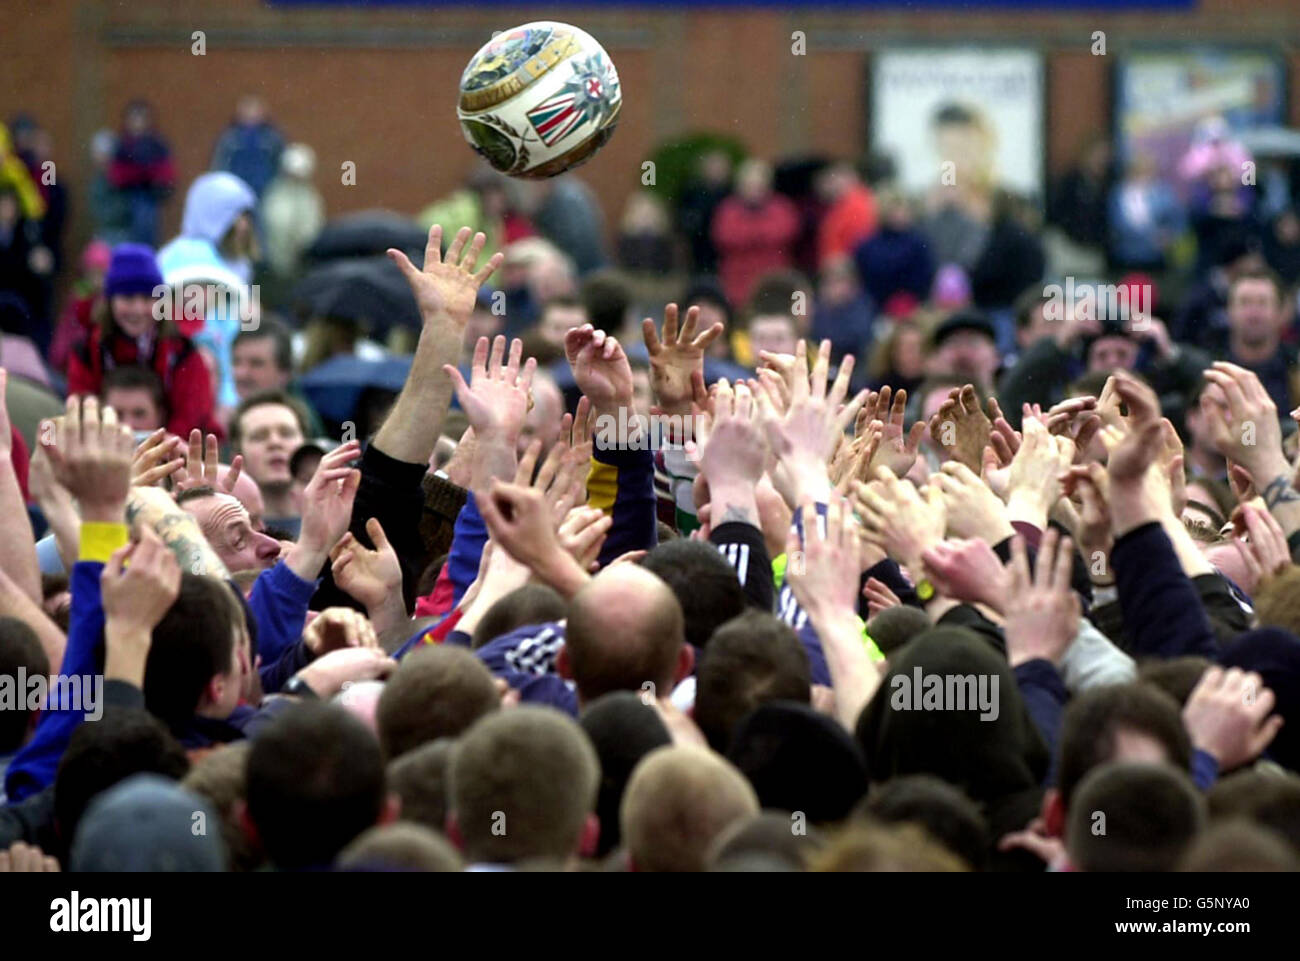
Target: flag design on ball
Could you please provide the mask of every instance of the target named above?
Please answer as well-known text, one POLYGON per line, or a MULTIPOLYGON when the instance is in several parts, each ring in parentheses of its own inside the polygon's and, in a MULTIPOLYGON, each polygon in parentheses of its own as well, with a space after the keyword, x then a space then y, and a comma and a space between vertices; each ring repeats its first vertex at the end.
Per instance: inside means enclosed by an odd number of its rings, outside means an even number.
POLYGON ((618 91, 617 77, 598 53, 584 60, 571 62, 574 74, 556 94, 526 113, 529 121, 546 146, 552 146, 589 121, 594 122, 597 126, 605 120, 618 91))

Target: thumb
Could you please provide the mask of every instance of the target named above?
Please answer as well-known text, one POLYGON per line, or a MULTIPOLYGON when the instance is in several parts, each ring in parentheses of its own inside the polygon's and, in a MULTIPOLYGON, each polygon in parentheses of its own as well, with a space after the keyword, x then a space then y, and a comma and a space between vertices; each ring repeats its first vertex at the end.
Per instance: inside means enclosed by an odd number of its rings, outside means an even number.
POLYGON ((382 526, 378 519, 372 517, 366 523, 366 530, 372 541, 377 551, 384 551, 389 549, 389 543, 382 526))
POLYGON ((419 272, 404 252, 394 248, 389 248, 387 252, 388 257, 397 265, 409 282, 419 275, 419 272))

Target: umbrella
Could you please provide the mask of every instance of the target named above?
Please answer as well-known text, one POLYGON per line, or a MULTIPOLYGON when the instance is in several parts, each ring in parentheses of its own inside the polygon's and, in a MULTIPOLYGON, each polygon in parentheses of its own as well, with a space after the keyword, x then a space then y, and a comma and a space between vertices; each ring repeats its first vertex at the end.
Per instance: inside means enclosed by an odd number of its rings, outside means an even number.
POLYGON ((296 386, 325 420, 340 423, 353 418, 364 391, 372 388, 400 392, 410 371, 413 358, 409 356, 392 356, 376 360, 346 354, 336 356, 311 369, 299 378, 296 386))
MULTIPOLYGON (((353 321, 372 334, 381 336, 394 326, 420 327, 421 319, 417 303, 401 270, 385 256, 331 261, 309 271, 295 287, 291 299, 295 313, 303 317, 328 318, 353 321)), ((421 257, 414 261, 419 267, 421 257)))
POLYGON ((306 252, 309 258, 316 261, 334 260, 342 258, 365 257, 383 253, 390 247, 410 252, 423 250, 427 241, 427 231, 420 228, 411 218, 387 210, 373 210, 340 216, 326 224, 306 252))
POLYGON ((1250 129, 1241 133, 1239 137, 1240 142, 1253 154, 1260 157, 1289 157, 1300 156, 1300 130, 1276 126, 1250 129))

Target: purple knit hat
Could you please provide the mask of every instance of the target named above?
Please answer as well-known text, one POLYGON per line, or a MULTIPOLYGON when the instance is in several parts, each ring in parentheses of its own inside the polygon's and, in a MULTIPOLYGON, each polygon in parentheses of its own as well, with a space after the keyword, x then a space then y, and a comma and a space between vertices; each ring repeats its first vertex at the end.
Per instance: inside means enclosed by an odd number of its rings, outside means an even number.
POLYGON ((152 294, 156 288, 163 285, 164 281, 152 249, 144 244, 123 243, 114 248, 104 282, 104 295, 109 298, 117 295, 152 294))

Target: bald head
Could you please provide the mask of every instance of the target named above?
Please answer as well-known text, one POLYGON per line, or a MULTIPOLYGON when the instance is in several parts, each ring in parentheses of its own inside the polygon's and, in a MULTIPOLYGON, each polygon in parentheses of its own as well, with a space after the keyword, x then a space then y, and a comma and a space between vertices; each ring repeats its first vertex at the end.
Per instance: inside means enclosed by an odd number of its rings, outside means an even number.
POLYGON ((518 450, 521 455, 533 440, 541 439, 543 456, 559 438, 561 422, 564 414, 564 402, 563 395, 553 378, 544 371, 539 370, 534 373, 531 389, 533 405, 528 412, 518 439, 518 450))
POLYGON ((585 703, 612 691, 641 689, 648 681, 663 696, 692 668, 692 653, 686 648, 682 610, 671 590, 659 577, 634 564, 619 564, 607 570, 580 590, 571 601, 567 623, 562 670, 575 681, 580 699, 585 703))
MULTIPOLYGON (((259 487, 249 474, 241 472, 237 478, 234 487, 230 492, 244 507, 249 514, 250 522, 254 530, 262 531, 265 511, 263 498, 259 487)), ((219 482, 223 485, 227 484, 231 468, 227 465, 220 465, 218 469, 219 482)))
POLYGON ((759 814, 759 802, 751 785, 736 768, 720 756, 704 748, 682 745, 662 747, 650 753, 638 764, 627 787, 621 809, 621 832, 633 867, 639 871, 704 871, 709 845, 731 824, 759 814))
POLYGON ((264 570, 274 565, 280 554, 280 543, 273 538, 255 530, 248 511, 242 503, 233 496, 207 488, 189 492, 195 495, 180 498, 177 503, 196 520, 202 533, 229 571, 264 570))

